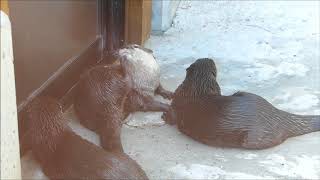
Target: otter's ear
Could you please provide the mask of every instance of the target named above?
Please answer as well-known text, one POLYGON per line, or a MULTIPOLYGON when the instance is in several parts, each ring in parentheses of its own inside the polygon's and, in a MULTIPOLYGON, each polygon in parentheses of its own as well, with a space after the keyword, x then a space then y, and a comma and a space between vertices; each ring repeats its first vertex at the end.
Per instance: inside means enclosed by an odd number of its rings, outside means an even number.
POLYGON ((194 68, 194 67, 195 66, 191 65, 185 70, 188 72, 192 71, 194 68))

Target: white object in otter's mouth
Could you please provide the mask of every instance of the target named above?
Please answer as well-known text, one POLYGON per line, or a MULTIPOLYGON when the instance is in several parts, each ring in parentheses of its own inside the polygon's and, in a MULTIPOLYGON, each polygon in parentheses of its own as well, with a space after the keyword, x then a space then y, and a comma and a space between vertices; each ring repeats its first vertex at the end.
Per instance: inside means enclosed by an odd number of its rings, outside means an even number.
POLYGON ((132 79, 134 84, 134 88, 141 92, 141 91, 148 94, 152 95, 158 86, 159 86, 160 82, 160 68, 153 55, 151 49, 149 53, 149 51, 144 50, 144 48, 137 45, 130 45, 130 46, 120 49, 117 54, 119 58, 128 62, 127 65, 127 70, 129 75, 132 79))

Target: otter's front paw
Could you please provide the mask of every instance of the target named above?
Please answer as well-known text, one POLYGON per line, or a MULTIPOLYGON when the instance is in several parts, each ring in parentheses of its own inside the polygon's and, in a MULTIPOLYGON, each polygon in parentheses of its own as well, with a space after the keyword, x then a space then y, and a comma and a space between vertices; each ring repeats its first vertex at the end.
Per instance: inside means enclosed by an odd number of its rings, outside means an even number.
POLYGON ((174 93, 163 88, 161 84, 160 84, 158 88, 156 89, 155 93, 161 96, 166 99, 171 100, 173 97, 174 93))

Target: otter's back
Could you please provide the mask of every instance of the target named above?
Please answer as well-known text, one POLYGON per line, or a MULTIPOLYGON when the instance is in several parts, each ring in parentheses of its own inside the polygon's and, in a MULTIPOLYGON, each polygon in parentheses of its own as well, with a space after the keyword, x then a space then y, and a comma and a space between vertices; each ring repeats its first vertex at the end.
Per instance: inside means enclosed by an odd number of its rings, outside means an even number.
POLYGON ((218 145, 222 144, 229 146, 238 146, 249 132, 257 132, 260 136, 260 132, 268 133, 269 132, 278 132, 277 129, 283 118, 279 116, 278 110, 265 100, 259 96, 250 94, 248 94, 241 96, 211 96, 199 98, 195 100, 188 101, 180 99, 185 103, 179 103, 175 109, 177 109, 178 126, 181 131, 192 137, 205 141, 210 144, 215 143, 218 145), (274 112, 272 113, 266 113, 268 112, 274 112), (229 141, 231 143, 227 145, 229 141))

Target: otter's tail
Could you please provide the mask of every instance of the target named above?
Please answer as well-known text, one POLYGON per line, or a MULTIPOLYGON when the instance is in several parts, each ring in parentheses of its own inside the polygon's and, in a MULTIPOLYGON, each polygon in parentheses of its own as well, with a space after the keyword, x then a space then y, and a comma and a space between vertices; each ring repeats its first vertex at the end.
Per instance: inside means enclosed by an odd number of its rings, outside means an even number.
POLYGON ((290 132, 291 136, 296 136, 305 134, 317 131, 320 131, 320 115, 295 115, 291 114, 290 117, 291 115, 290 119, 293 121, 289 124, 291 124, 290 132))

